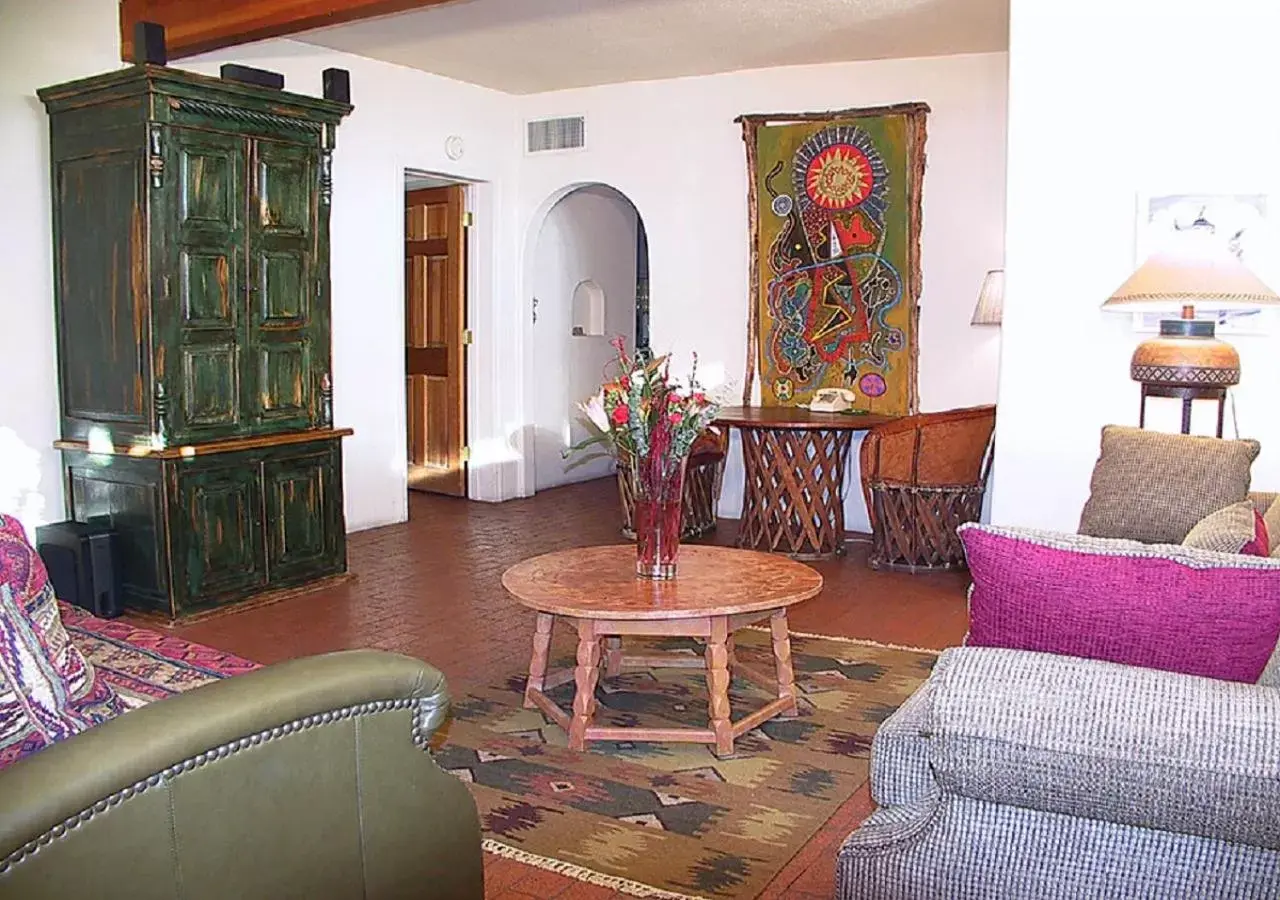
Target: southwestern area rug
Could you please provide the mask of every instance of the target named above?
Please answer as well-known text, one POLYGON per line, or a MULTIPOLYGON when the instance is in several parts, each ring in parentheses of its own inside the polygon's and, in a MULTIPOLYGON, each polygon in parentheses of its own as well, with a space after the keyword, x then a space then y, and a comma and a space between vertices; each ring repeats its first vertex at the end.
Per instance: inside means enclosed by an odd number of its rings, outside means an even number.
MULTIPOLYGON (((802 714, 795 719, 774 719, 736 741, 734 757, 720 761, 703 745, 642 742, 592 742, 587 753, 569 752, 563 731, 538 711, 522 709, 523 674, 484 690, 456 696, 446 741, 436 752, 437 763, 472 785, 489 851, 642 897, 750 898, 755 897, 869 776, 869 745, 877 727, 928 677, 937 654, 832 638, 793 637, 793 657, 802 714)), ((707 693, 700 669, 631 669, 615 679, 602 679, 597 691, 599 724, 706 727, 707 693)), ((749 630, 737 633, 737 656, 761 671, 773 670, 768 634, 749 630)), ((762 704, 769 695, 751 682, 734 679, 730 696, 737 716, 762 704)), ((701 654, 701 646, 690 638, 635 640, 636 650, 701 654)), ((565 708, 572 706, 572 684, 550 693, 565 708)), ((570 664, 572 646, 556 643, 557 667, 570 664)))
POLYGON ((60 602, 59 607, 63 624, 77 647, 130 707, 137 707, 214 681, 260 668, 259 664, 219 650, 132 625, 125 621, 100 619, 79 608, 60 602))

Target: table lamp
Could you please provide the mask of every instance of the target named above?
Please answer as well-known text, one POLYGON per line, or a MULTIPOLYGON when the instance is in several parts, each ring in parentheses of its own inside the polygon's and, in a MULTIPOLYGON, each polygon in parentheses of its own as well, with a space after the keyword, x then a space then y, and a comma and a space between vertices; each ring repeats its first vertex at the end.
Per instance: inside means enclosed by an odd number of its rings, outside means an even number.
POLYGON ((1003 298, 1004 288, 1004 270, 991 270, 986 273, 981 286, 978 300, 971 321, 971 325, 1000 325, 1002 321, 1003 298))
POLYGON ((1189 433, 1190 403, 1192 399, 1219 399, 1219 437, 1221 433, 1222 403, 1227 389, 1240 381, 1240 356, 1231 345, 1215 337, 1215 320, 1196 318, 1196 303, 1217 310, 1251 310, 1280 304, 1280 297, 1258 278, 1238 258, 1212 238, 1212 225, 1200 218, 1174 245, 1149 257, 1103 304, 1104 310, 1126 312, 1155 311, 1180 311, 1180 317, 1161 320, 1159 336, 1141 343, 1132 354, 1130 369, 1131 378, 1142 385, 1143 411, 1148 396, 1173 397, 1183 399, 1183 433, 1189 433))

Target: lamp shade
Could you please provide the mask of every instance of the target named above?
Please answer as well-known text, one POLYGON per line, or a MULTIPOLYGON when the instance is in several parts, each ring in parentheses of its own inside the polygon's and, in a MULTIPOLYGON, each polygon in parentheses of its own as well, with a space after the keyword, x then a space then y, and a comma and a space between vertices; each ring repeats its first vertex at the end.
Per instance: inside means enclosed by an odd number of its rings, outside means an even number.
POLYGON ((978 299, 971 321, 971 325, 1001 325, 1002 319, 1004 284, 1004 270, 991 270, 986 273, 981 286, 978 299))
POLYGON ((1182 254, 1162 253, 1153 254, 1104 302, 1103 308, 1108 310, 1131 311, 1150 310, 1154 311, 1175 310, 1188 305, 1200 305, 1219 310, 1242 310, 1280 304, 1280 297, 1256 276, 1232 254, 1223 250, 1182 254))

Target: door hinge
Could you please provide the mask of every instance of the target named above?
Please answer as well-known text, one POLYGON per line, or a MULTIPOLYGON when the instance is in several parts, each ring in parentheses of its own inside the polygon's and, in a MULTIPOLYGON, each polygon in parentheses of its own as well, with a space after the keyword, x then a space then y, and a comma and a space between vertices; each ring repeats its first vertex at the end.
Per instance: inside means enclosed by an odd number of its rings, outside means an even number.
POLYGON ((474 213, 470 211, 465 211, 463 214, 463 228, 471 228, 474 224, 474 213))
POLYGON ((465 463, 470 461, 471 457, 471 449, 467 446, 461 447, 460 456, 460 461, 465 463))
POLYGON ((463 346, 468 346, 474 344, 474 332, 470 329, 463 330, 462 339, 463 346))

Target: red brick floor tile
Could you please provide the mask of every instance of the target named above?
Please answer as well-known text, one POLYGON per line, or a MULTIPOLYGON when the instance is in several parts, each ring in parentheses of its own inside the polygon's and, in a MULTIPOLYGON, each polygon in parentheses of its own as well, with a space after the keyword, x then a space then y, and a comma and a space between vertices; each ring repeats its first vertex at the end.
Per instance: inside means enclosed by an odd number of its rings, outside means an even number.
POLYGON ((511 885, 511 889, 542 898, 557 898, 565 891, 575 883, 573 879, 555 872, 526 866, 526 874, 511 885))

